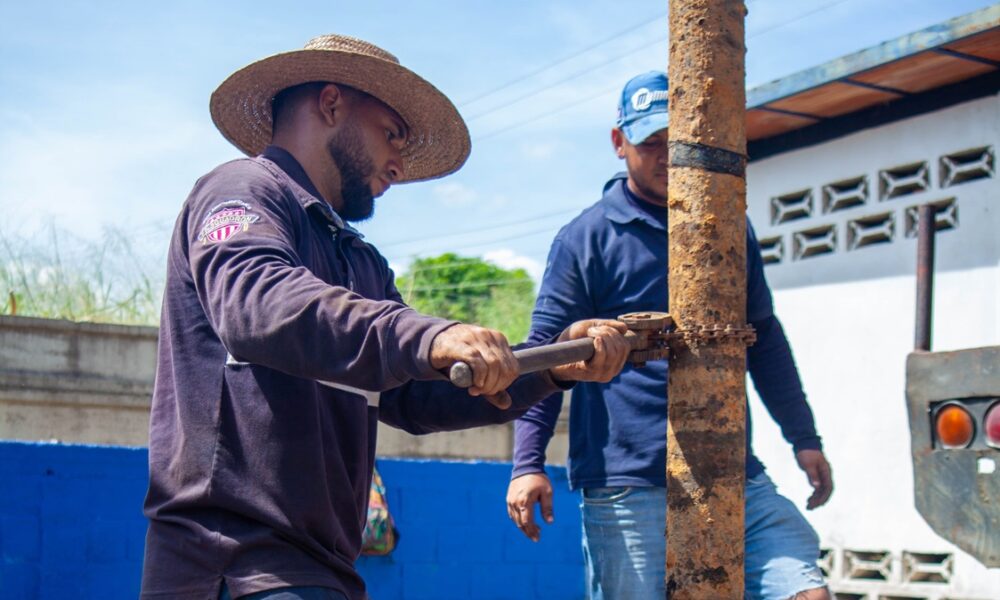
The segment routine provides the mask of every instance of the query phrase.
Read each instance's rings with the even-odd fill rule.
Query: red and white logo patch
[[[259,215],[251,213],[251,206],[243,201],[231,200],[220,204],[210,210],[203,222],[202,228],[197,238],[205,245],[224,242],[241,231],[247,231],[250,225],[259,220]]]

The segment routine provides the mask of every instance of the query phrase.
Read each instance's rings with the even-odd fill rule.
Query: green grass
[[[153,325],[158,323],[162,285],[158,279],[149,276],[151,261],[144,261],[123,232],[107,228],[99,241],[84,240],[65,231],[51,227],[41,235],[15,235],[0,230],[0,314],[66,319],[81,321]]]

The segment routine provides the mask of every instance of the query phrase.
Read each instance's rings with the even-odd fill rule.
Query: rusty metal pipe
[[[680,329],[714,326],[741,328],[746,325],[745,46],[745,4],[739,0],[670,0],[669,99],[670,116],[668,213],[669,245],[669,310]],[[667,595],[674,600],[742,600],[744,592],[745,346],[737,337],[693,345],[671,357],[668,376],[666,583]]]
[[[919,206],[918,213],[917,269],[916,277],[917,283],[916,301],[915,346],[915,351],[930,351],[932,338],[932,317],[936,220],[936,209],[931,203]]]

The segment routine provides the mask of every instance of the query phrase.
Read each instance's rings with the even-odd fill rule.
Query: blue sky
[[[0,230],[26,236],[52,225],[85,238],[97,238],[106,225],[127,232],[154,272],[163,271],[162,258],[177,211],[197,177],[239,153],[216,132],[208,113],[208,96],[229,73],[265,55],[299,48],[312,36],[333,32],[357,36],[382,46],[453,99],[468,122],[473,142],[471,158],[459,173],[443,180],[395,187],[376,204],[376,217],[359,227],[398,269],[415,257],[451,251],[490,258],[505,266],[523,266],[538,277],[554,232],[580,210],[597,200],[604,180],[621,168],[610,148],[609,131],[614,119],[618,88],[634,73],[667,66],[667,3],[663,0],[435,1],[295,2],[280,8],[275,2],[145,2],[5,0],[0,10]],[[983,0],[750,0],[747,24],[747,83],[750,88],[991,4]]]

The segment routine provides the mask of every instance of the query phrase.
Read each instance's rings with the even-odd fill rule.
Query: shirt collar
[[[300,163],[290,152],[276,145],[268,145],[262,153],[261,157],[273,162],[304,190],[308,193],[309,197],[299,199],[304,208],[317,210],[338,229],[349,231],[363,238],[363,235],[345,222],[322,197]]]
[[[617,223],[626,224],[636,220],[643,222],[658,230],[667,231],[666,223],[657,218],[654,213],[664,209],[645,202],[634,195],[627,187],[627,173],[621,171],[611,178],[604,186],[604,198],[605,212],[608,219]]]

